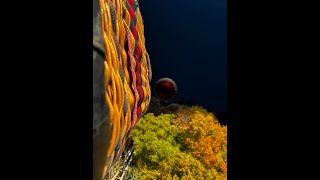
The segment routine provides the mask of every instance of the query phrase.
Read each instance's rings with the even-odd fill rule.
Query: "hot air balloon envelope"
[[[155,91],[156,97],[157,97],[162,100],[168,100],[172,98],[176,95],[177,91],[177,87],[175,83],[172,79],[168,78],[160,78],[156,83],[155,87]]]

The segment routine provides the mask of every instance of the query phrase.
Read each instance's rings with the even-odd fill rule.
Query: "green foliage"
[[[157,117],[150,113],[141,118],[132,131],[130,135],[132,137],[134,144],[134,160],[142,160],[146,165],[150,166],[154,166],[158,165],[159,161],[161,161],[170,155],[174,153],[179,150],[179,145],[175,141],[175,137],[178,131],[177,127],[175,125],[171,125],[170,120],[176,117],[172,114],[167,114],[161,115]]]
[[[213,114],[198,106],[182,107],[175,114],[162,114],[155,116],[151,113],[147,114],[139,120],[130,135],[134,142],[134,155],[133,166],[137,179],[161,179],[165,180],[180,179],[208,179],[225,180],[227,171],[227,151],[226,147],[227,141],[227,135],[226,126],[221,126]]]

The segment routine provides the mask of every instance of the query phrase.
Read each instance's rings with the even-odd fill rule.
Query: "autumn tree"
[[[174,153],[179,150],[179,144],[175,142],[175,137],[178,131],[177,126],[171,125],[170,120],[176,116],[172,114],[166,114],[155,117],[152,113],[147,114],[139,120],[139,123],[137,123],[130,136],[132,137],[134,144],[134,159],[137,163],[139,160],[144,163],[148,166],[154,166],[158,165],[159,161],[161,161],[170,155]]]
[[[207,113],[207,114],[196,111],[194,114],[190,115],[190,120],[186,129],[186,137],[183,143],[188,147],[187,151],[191,152],[194,156],[203,162],[206,166],[206,168],[210,168],[214,167],[217,171],[223,173],[221,174],[226,174],[227,167],[226,163],[227,143],[227,131],[226,126],[221,126],[218,121],[213,115],[212,113]]]
[[[137,123],[130,136],[134,142],[134,167],[137,179],[189,179],[208,179],[225,180],[227,171],[227,133],[226,126],[221,126],[213,114],[199,106],[193,106],[191,107],[182,107],[174,114],[162,114],[156,117],[151,113],[147,114]]]

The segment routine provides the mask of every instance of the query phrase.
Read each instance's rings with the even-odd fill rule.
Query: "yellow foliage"
[[[218,121],[213,114],[198,106],[181,108],[176,114],[176,116],[170,116],[171,118],[170,122],[178,127],[176,131],[165,131],[175,138],[175,142],[171,142],[167,145],[169,150],[169,147],[178,144],[179,149],[159,162],[157,166],[142,166],[142,158],[139,159],[137,165],[139,166],[136,172],[141,175],[139,179],[148,179],[153,178],[166,180],[179,179],[191,180],[195,179],[208,180],[206,179],[221,180],[226,180],[227,174],[227,126],[222,126]],[[147,114],[147,122],[141,121],[139,126],[148,127],[149,131],[143,131],[147,133],[143,137],[153,133],[151,129],[158,129],[157,131],[162,135],[160,124],[169,122],[169,118],[168,120],[155,123],[166,116],[162,115],[156,117]],[[155,122],[151,124],[159,124],[159,126],[151,126],[149,122]],[[162,148],[166,149],[167,147],[160,147],[159,152]],[[154,153],[152,152],[146,152],[143,154]],[[142,136],[141,132],[138,136]],[[169,135],[164,135],[165,137]]]

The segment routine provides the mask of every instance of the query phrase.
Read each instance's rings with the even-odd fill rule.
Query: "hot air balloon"
[[[177,87],[175,83],[172,79],[168,78],[161,78],[156,82],[155,89],[155,94],[157,98],[161,100],[166,102],[167,101],[173,98],[177,93]]]

